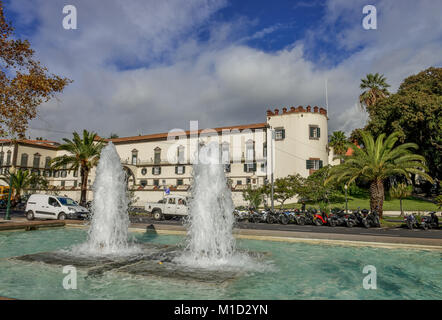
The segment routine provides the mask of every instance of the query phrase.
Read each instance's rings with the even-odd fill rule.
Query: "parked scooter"
[[[346,224],[345,221],[345,211],[342,209],[337,208],[333,208],[329,217],[329,225],[333,227],[337,226],[341,226]]]
[[[371,213],[367,215],[367,220],[370,225],[371,226],[376,227],[380,227],[380,221],[378,212],[378,208],[377,208],[371,212]]]
[[[419,224],[414,214],[412,213],[409,215],[404,217],[404,220],[407,226],[410,230],[413,230],[413,228],[419,228]]]
[[[303,213],[298,209],[295,209],[294,214],[294,222],[299,225],[305,225],[305,217]]]
[[[429,212],[430,216],[423,216],[421,220],[421,228],[425,230],[433,228],[434,229],[439,229],[439,222],[436,212]]]
[[[318,226],[329,224],[329,216],[326,211],[322,211],[319,213],[314,214],[314,223],[317,227]]]

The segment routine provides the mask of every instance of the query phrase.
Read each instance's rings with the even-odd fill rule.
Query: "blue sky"
[[[78,17],[78,30],[62,29],[62,8],[68,2],[55,0],[7,0],[6,5],[7,16],[16,28],[16,36],[29,39],[39,59],[53,72],[75,80],[58,98],[41,106],[39,117],[32,122],[29,135],[58,139],[75,130],[90,129],[104,136],[112,132],[124,136],[170,131],[174,128],[188,129],[189,120],[200,120],[200,127],[212,127],[265,121],[265,111],[269,108],[297,105],[325,105],[324,86],[327,79],[329,86],[329,131],[342,130],[348,133],[353,129],[364,125],[367,116],[357,108],[360,79],[368,73],[383,72],[394,91],[403,79],[430,66],[440,66],[442,62],[442,25],[440,21],[442,2],[429,0],[413,1],[378,0],[368,2],[364,0],[261,1],[241,0],[170,0],[166,1],[148,0],[70,0],[68,4],[76,5]],[[362,29],[362,7],[371,3],[377,7],[378,30]]]

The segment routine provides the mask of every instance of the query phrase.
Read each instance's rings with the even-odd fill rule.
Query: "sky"
[[[247,0],[64,0],[4,0],[7,18],[15,28],[15,36],[30,41],[38,59],[53,73],[70,78],[74,81],[56,98],[40,106],[38,117],[31,121],[27,136],[58,140],[70,136],[73,131],[91,130],[106,138],[113,132],[121,137],[170,131],[175,128],[189,130],[189,121],[198,120],[200,129],[265,122],[267,109],[302,105],[325,106],[325,82],[328,84],[329,132],[341,130],[349,134],[353,129],[363,127],[368,117],[357,105],[360,80],[368,73],[383,73],[394,93],[403,79],[429,67],[442,65],[442,1],[432,0],[325,0],[297,1],[281,0],[269,1]],[[364,30],[362,9],[366,4],[375,5],[377,13],[377,29]],[[63,29],[63,7],[68,4],[77,8],[77,30]]]

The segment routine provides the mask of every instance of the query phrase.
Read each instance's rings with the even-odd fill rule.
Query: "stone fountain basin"
[[[9,258],[11,260],[32,263],[42,263],[55,266],[63,266],[72,265],[79,269],[87,272],[87,277],[99,277],[107,272],[128,274],[134,276],[164,278],[186,282],[194,282],[203,283],[211,285],[226,285],[243,275],[243,271],[221,270],[211,270],[200,268],[193,268],[175,263],[172,259],[182,252],[181,247],[156,244],[144,244],[139,245],[142,249],[140,253],[132,256],[93,256],[95,257],[74,255],[67,251],[60,250],[60,251],[38,253]],[[259,256],[259,253],[252,253],[252,255]]]

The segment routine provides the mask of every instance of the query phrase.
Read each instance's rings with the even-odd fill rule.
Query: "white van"
[[[81,218],[84,219],[89,217],[89,211],[70,198],[41,194],[32,194],[29,198],[26,205],[26,217],[29,221],[35,218],[46,219],[54,219],[65,220],[66,218],[75,219]]]

